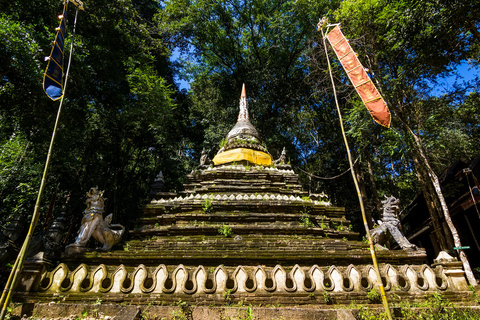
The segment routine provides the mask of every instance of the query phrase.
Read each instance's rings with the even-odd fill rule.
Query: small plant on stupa
[[[372,288],[367,294],[367,299],[371,301],[369,302],[378,302],[380,299],[380,295],[376,289],[374,288]]]
[[[202,203],[202,209],[204,213],[211,213],[213,210],[213,205],[211,199],[206,198]]]
[[[302,225],[308,228],[310,227],[314,227],[314,224],[310,218],[310,217],[307,213],[303,213],[301,217],[300,216],[300,221]]]
[[[338,231],[344,231],[348,228],[344,226],[342,221],[340,221],[340,224],[338,224],[334,222],[332,222],[332,227],[336,229]]]
[[[224,235],[226,237],[231,237],[233,233],[232,228],[231,228],[224,224],[222,224],[222,226],[218,229],[218,233]]]
[[[323,293],[323,298],[325,302],[325,303],[329,304],[331,301],[331,297],[330,293],[326,292]]]
[[[328,227],[327,224],[324,223],[324,217],[322,217],[321,220],[320,226],[322,229],[326,229]]]
[[[233,299],[232,291],[233,290],[229,289],[227,290],[223,293],[224,302],[225,301],[227,305],[228,306],[232,303]]]
[[[222,148],[227,144],[227,140],[225,138],[223,139],[222,139],[219,145],[220,148]]]

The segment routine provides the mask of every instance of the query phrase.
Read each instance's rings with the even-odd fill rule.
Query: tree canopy
[[[380,197],[393,194],[400,197],[406,206],[420,190],[431,191],[419,153],[424,152],[430,165],[439,174],[452,160],[478,157],[480,141],[479,78],[469,82],[458,81],[448,89],[440,91],[439,86],[443,79],[455,75],[460,64],[480,65],[480,7],[476,1],[454,0],[403,1],[367,0],[350,1],[272,0],[224,0],[114,1],[93,0],[85,3],[86,12],[79,12],[71,70],[43,211],[48,211],[49,199],[58,194],[55,210],[66,210],[75,225],[80,222],[85,192],[94,185],[106,190],[107,208],[121,224],[133,224],[147,198],[150,185],[158,172],[163,170],[167,190],[180,190],[185,174],[197,165],[203,147],[213,156],[220,142],[235,123],[242,83],[246,84],[252,121],[273,156],[278,157],[284,146],[306,189],[313,193],[326,192],[335,205],[348,207],[351,220],[359,219],[351,176],[345,174],[348,166],[329,81],[322,39],[316,29],[318,19],[326,15],[332,23],[339,23],[389,105],[394,120],[391,129],[382,128],[374,123],[357,96],[338,62],[330,55],[350,141],[370,212],[377,217]],[[9,215],[31,215],[58,104],[48,99],[42,89],[42,77],[46,64],[43,59],[48,54],[62,6],[61,2],[14,1],[0,3],[0,201],[0,219],[7,220]],[[69,5],[68,35],[72,32],[74,5]],[[181,90],[175,81],[179,78],[190,82],[190,90]],[[68,36],[65,55],[69,54]]]

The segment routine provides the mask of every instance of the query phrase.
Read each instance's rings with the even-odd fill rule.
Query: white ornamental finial
[[[238,117],[237,122],[242,121],[249,120],[248,108],[247,103],[247,98],[246,93],[245,84],[243,84],[240,101],[240,111]]]

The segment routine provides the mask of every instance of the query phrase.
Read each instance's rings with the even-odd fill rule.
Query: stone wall
[[[156,300],[169,301],[183,300],[197,303],[203,302],[222,306],[226,301],[233,300],[256,304],[280,303],[284,305],[330,303],[348,304],[352,301],[360,302],[373,302],[370,293],[378,288],[376,275],[371,265],[338,267],[303,266],[295,265],[289,268],[279,265],[272,267],[261,266],[253,267],[242,266],[232,267],[221,266],[206,268],[201,265],[194,267],[160,265],[156,267],[147,267],[141,264],[134,268],[121,265],[115,268],[103,265],[89,266],[82,264],[72,271],[63,262],[50,272],[44,272],[38,283],[23,287],[35,301],[41,301],[43,296],[48,300],[55,296],[62,295],[66,301],[95,299],[100,296],[103,301],[128,301],[143,304]],[[451,296],[451,300],[462,299],[462,292],[468,292],[468,287],[459,264],[448,265],[437,265],[434,269],[427,265],[413,265],[393,266],[387,263],[381,267],[381,273],[387,295],[408,295],[410,299],[420,298],[428,293],[439,292]]]

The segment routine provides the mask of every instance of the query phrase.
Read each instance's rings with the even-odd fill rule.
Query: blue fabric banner
[[[63,95],[63,63],[64,45],[66,32],[67,14],[67,8],[68,2],[64,3],[63,15],[59,17],[61,19],[59,27],[56,29],[57,33],[53,44],[51,53],[49,57],[47,57],[48,61],[47,67],[44,75],[43,86],[45,92],[53,101],[60,99]]]

